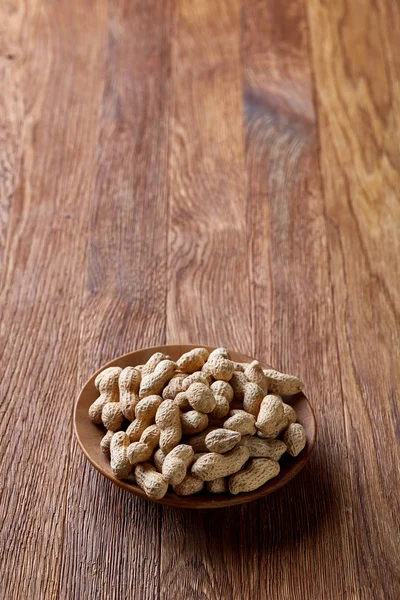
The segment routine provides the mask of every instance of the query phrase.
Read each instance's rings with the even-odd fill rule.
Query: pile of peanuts
[[[101,441],[101,450],[110,460],[114,476],[123,480],[133,474],[137,485],[153,500],[161,499],[167,492],[170,484],[177,495],[185,496],[198,493],[205,488],[211,494],[228,492],[235,494],[253,491],[278,475],[280,469],[279,460],[285,452],[294,458],[305,448],[306,440],[304,428],[296,420],[296,412],[280,397],[295,395],[303,389],[303,383],[296,377],[261,367],[260,362],[242,363],[233,362],[226,348],[218,348],[210,353],[206,348],[196,348],[184,354],[175,362],[162,353],[154,353],[145,365],[107,368],[96,377],[95,385],[100,395],[89,408],[89,417],[94,423],[106,426],[107,432]]]

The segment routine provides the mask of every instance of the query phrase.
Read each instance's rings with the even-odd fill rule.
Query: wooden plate
[[[105,429],[92,423],[87,415],[89,407],[99,395],[94,383],[97,374],[106,368],[112,366],[126,367],[144,364],[153,353],[162,352],[169,355],[173,360],[177,360],[182,354],[198,346],[192,345],[168,345],[139,350],[119,357],[100,368],[84,385],[77,399],[74,414],[74,429],[79,444],[88,461],[103,475],[120,487],[138,496],[148,499],[142,490],[131,479],[121,480],[115,478],[110,467],[109,459],[104,456],[100,448],[100,441],[105,433]],[[309,459],[316,440],[316,423],[314,414],[311,406],[305,395],[301,393],[294,396],[288,397],[284,400],[291,404],[296,411],[298,420],[305,428],[307,440],[306,446],[297,458],[292,458],[285,454],[280,461],[281,469],[279,475],[255,491],[234,495],[227,493],[215,495],[204,492],[191,496],[181,497],[170,491],[158,503],[185,508],[210,508],[227,507],[248,502],[267,495],[286,484],[301,471]],[[231,351],[232,359],[238,362],[251,362],[252,358],[240,353]],[[214,348],[205,345],[211,352]]]

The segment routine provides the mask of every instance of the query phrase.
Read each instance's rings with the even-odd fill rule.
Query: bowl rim
[[[292,479],[302,470],[309,460],[314,449],[317,437],[317,422],[314,410],[308,398],[301,392],[295,396],[285,397],[285,399],[294,398],[299,398],[306,403],[311,420],[312,436],[306,431],[307,441],[306,446],[307,450],[306,454],[290,459],[292,466],[285,472],[280,474],[256,490],[236,495],[232,495],[227,492],[208,496],[195,494],[188,496],[178,496],[172,491],[168,491],[164,497],[158,500],[149,499],[142,489],[132,482],[118,479],[111,472],[106,470],[87,449],[80,433],[81,420],[78,415],[82,398],[88,389],[92,386],[97,375],[105,369],[114,366],[121,366],[117,363],[129,360],[132,355],[144,352],[150,355],[156,352],[162,352],[169,354],[168,349],[182,349],[181,353],[200,347],[204,347],[210,351],[214,350],[216,346],[197,344],[167,344],[158,346],[140,348],[119,356],[104,364],[91,375],[80,389],[75,401],[73,415],[73,426],[74,434],[79,446],[87,460],[100,474],[119,487],[137,496],[152,502],[183,508],[195,508],[200,509],[221,508],[243,504],[266,496],[287,484]],[[242,358],[241,362],[257,360],[241,352],[229,349],[230,355],[238,355]],[[101,427],[91,422],[87,416],[87,427]],[[270,368],[265,364],[259,361],[263,368]],[[101,459],[105,459],[104,455],[100,453]]]

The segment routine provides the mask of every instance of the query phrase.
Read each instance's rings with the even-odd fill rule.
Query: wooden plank
[[[101,127],[97,163],[96,187],[90,214],[87,278],[81,322],[81,340],[78,375],[80,384],[107,360],[136,348],[165,343],[167,200],[168,105],[170,57],[168,30],[172,16],[169,3],[120,1],[109,4],[104,90],[100,120]],[[64,543],[64,556],[60,594],[62,598],[129,598],[152,599],[158,597],[159,548],[161,508],[131,496],[104,479],[88,465],[74,442],[71,451],[70,482]]]
[[[280,369],[300,375],[306,381],[306,391],[315,407],[319,424],[319,440],[312,462],[299,477],[288,486],[259,504],[258,522],[263,534],[259,536],[258,576],[259,598],[273,597],[296,598],[357,598],[358,576],[355,559],[356,549],[353,539],[352,505],[338,361],[322,191],[317,152],[317,126],[313,104],[306,15],[302,3],[293,0],[284,3],[270,0],[244,4],[243,54],[247,169],[250,202],[252,251],[252,296],[255,355]]]
[[[170,169],[170,191],[171,197],[168,258],[169,279],[167,337],[170,344],[180,341],[224,344],[245,352],[250,348],[250,312],[249,297],[247,215],[246,207],[243,148],[240,52],[240,4],[235,0],[218,3],[204,2],[195,5],[182,1],[178,3],[176,28],[173,35],[173,112]]]
[[[59,3],[53,8],[40,2],[8,2],[10,19],[5,29],[13,41],[7,51],[13,56],[6,103],[10,126],[6,142],[10,151],[10,169],[15,170],[21,153],[21,166],[10,215],[8,240],[4,261],[4,274],[0,295],[0,373],[2,404],[0,415],[1,447],[0,518],[1,530],[0,591],[1,598],[57,598],[60,578],[66,491],[66,472],[71,432],[70,421],[75,384],[79,335],[79,315],[83,288],[88,206],[92,187],[91,180],[97,137],[97,115],[96,92],[100,85],[98,66],[98,40],[102,25],[101,15],[96,12],[94,21],[92,2]],[[5,184],[11,195],[16,179],[15,173]],[[23,123],[20,150],[17,139],[22,119]],[[87,33],[89,26],[92,34],[89,40]]]
[[[176,24],[173,35],[173,52],[172,75],[174,103],[170,166],[170,192],[171,196],[168,259],[169,285],[167,311],[167,341],[171,343],[184,342],[218,344],[251,352],[251,342],[247,218],[243,147],[240,48],[241,13],[240,2],[234,1],[191,3],[182,0],[177,3]],[[164,507],[162,527],[160,587],[161,598],[249,598],[254,587],[247,559],[245,521],[239,517],[250,513],[247,507],[225,511],[178,511]]]
[[[20,79],[21,71],[16,65],[15,61],[21,59],[19,42],[24,22],[22,10],[12,10],[16,7],[9,7],[9,11],[5,11],[0,26],[0,89],[4,92],[0,94],[0,283],[7,239],[8,224],[12,201],[16,190],[21,157],[22,147],[23,99]]]
[[[311,0],[309,9],[320,128],[321,159],[325,196],[333,292],[335,300],[335,324],[339,348],[341,382],[345,404],[346,432],[349,455],[355,535],[358,546],[357,561],[360,574],[360,598],[394,599],[400,597],[400,576],[398,556],[399,506],[399,456],[397,443],[400,376],[399,264],[400,244],[399,228],[400,216],[399,198],[400,184],[399,137],[400,133],[400,62],[398,56],[398,35],[400,24],[400,6],[390,1],[367,2],[340,0],[332,4]]]

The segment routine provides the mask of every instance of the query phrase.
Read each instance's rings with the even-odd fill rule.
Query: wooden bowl
[[[103,475],[120,487],[142,498],[148,499],[144,492],[131,479],[119,480],[113,475],[108,458],[104,456],[100,448],[100,441],[105,433],[105,429],[92,423],[88,416],[89,407],[99,395],[94,384],[96,376],[107,367],[116,366],[124,367],[144,364],[153,353],[162,352],[170,356],[173,360],[177,360],[182,354],[196,347],[195,345],[168,345],[143,349],[129,353],[117,358],[103,366],[85,383],[77,399],[74,412],[74,429],[79,444],[88,461]],[[304,394],[300,393],[295,396],[286,397],[285,401],[291,404],[297,413],[297,419],[304,427],[307,439],[306,446],[297,458],[292,458],[286,454],[280,460],[281,470],[279,475],[255,491],[233,495],[226,493],[213,495],[205,491],[192,496],[177,496],[172,490],[157,502],[177,507],[188,508],[212,508],[227,507],[248,502],[267,495],[286,484],[301,471],[309,459],[316,440],[316,420],[311,406]],[[251,362],[253,359],[243,354],[231,351],[232,359],[238,362]],[[211,351],[213,347],[205,346]]]

